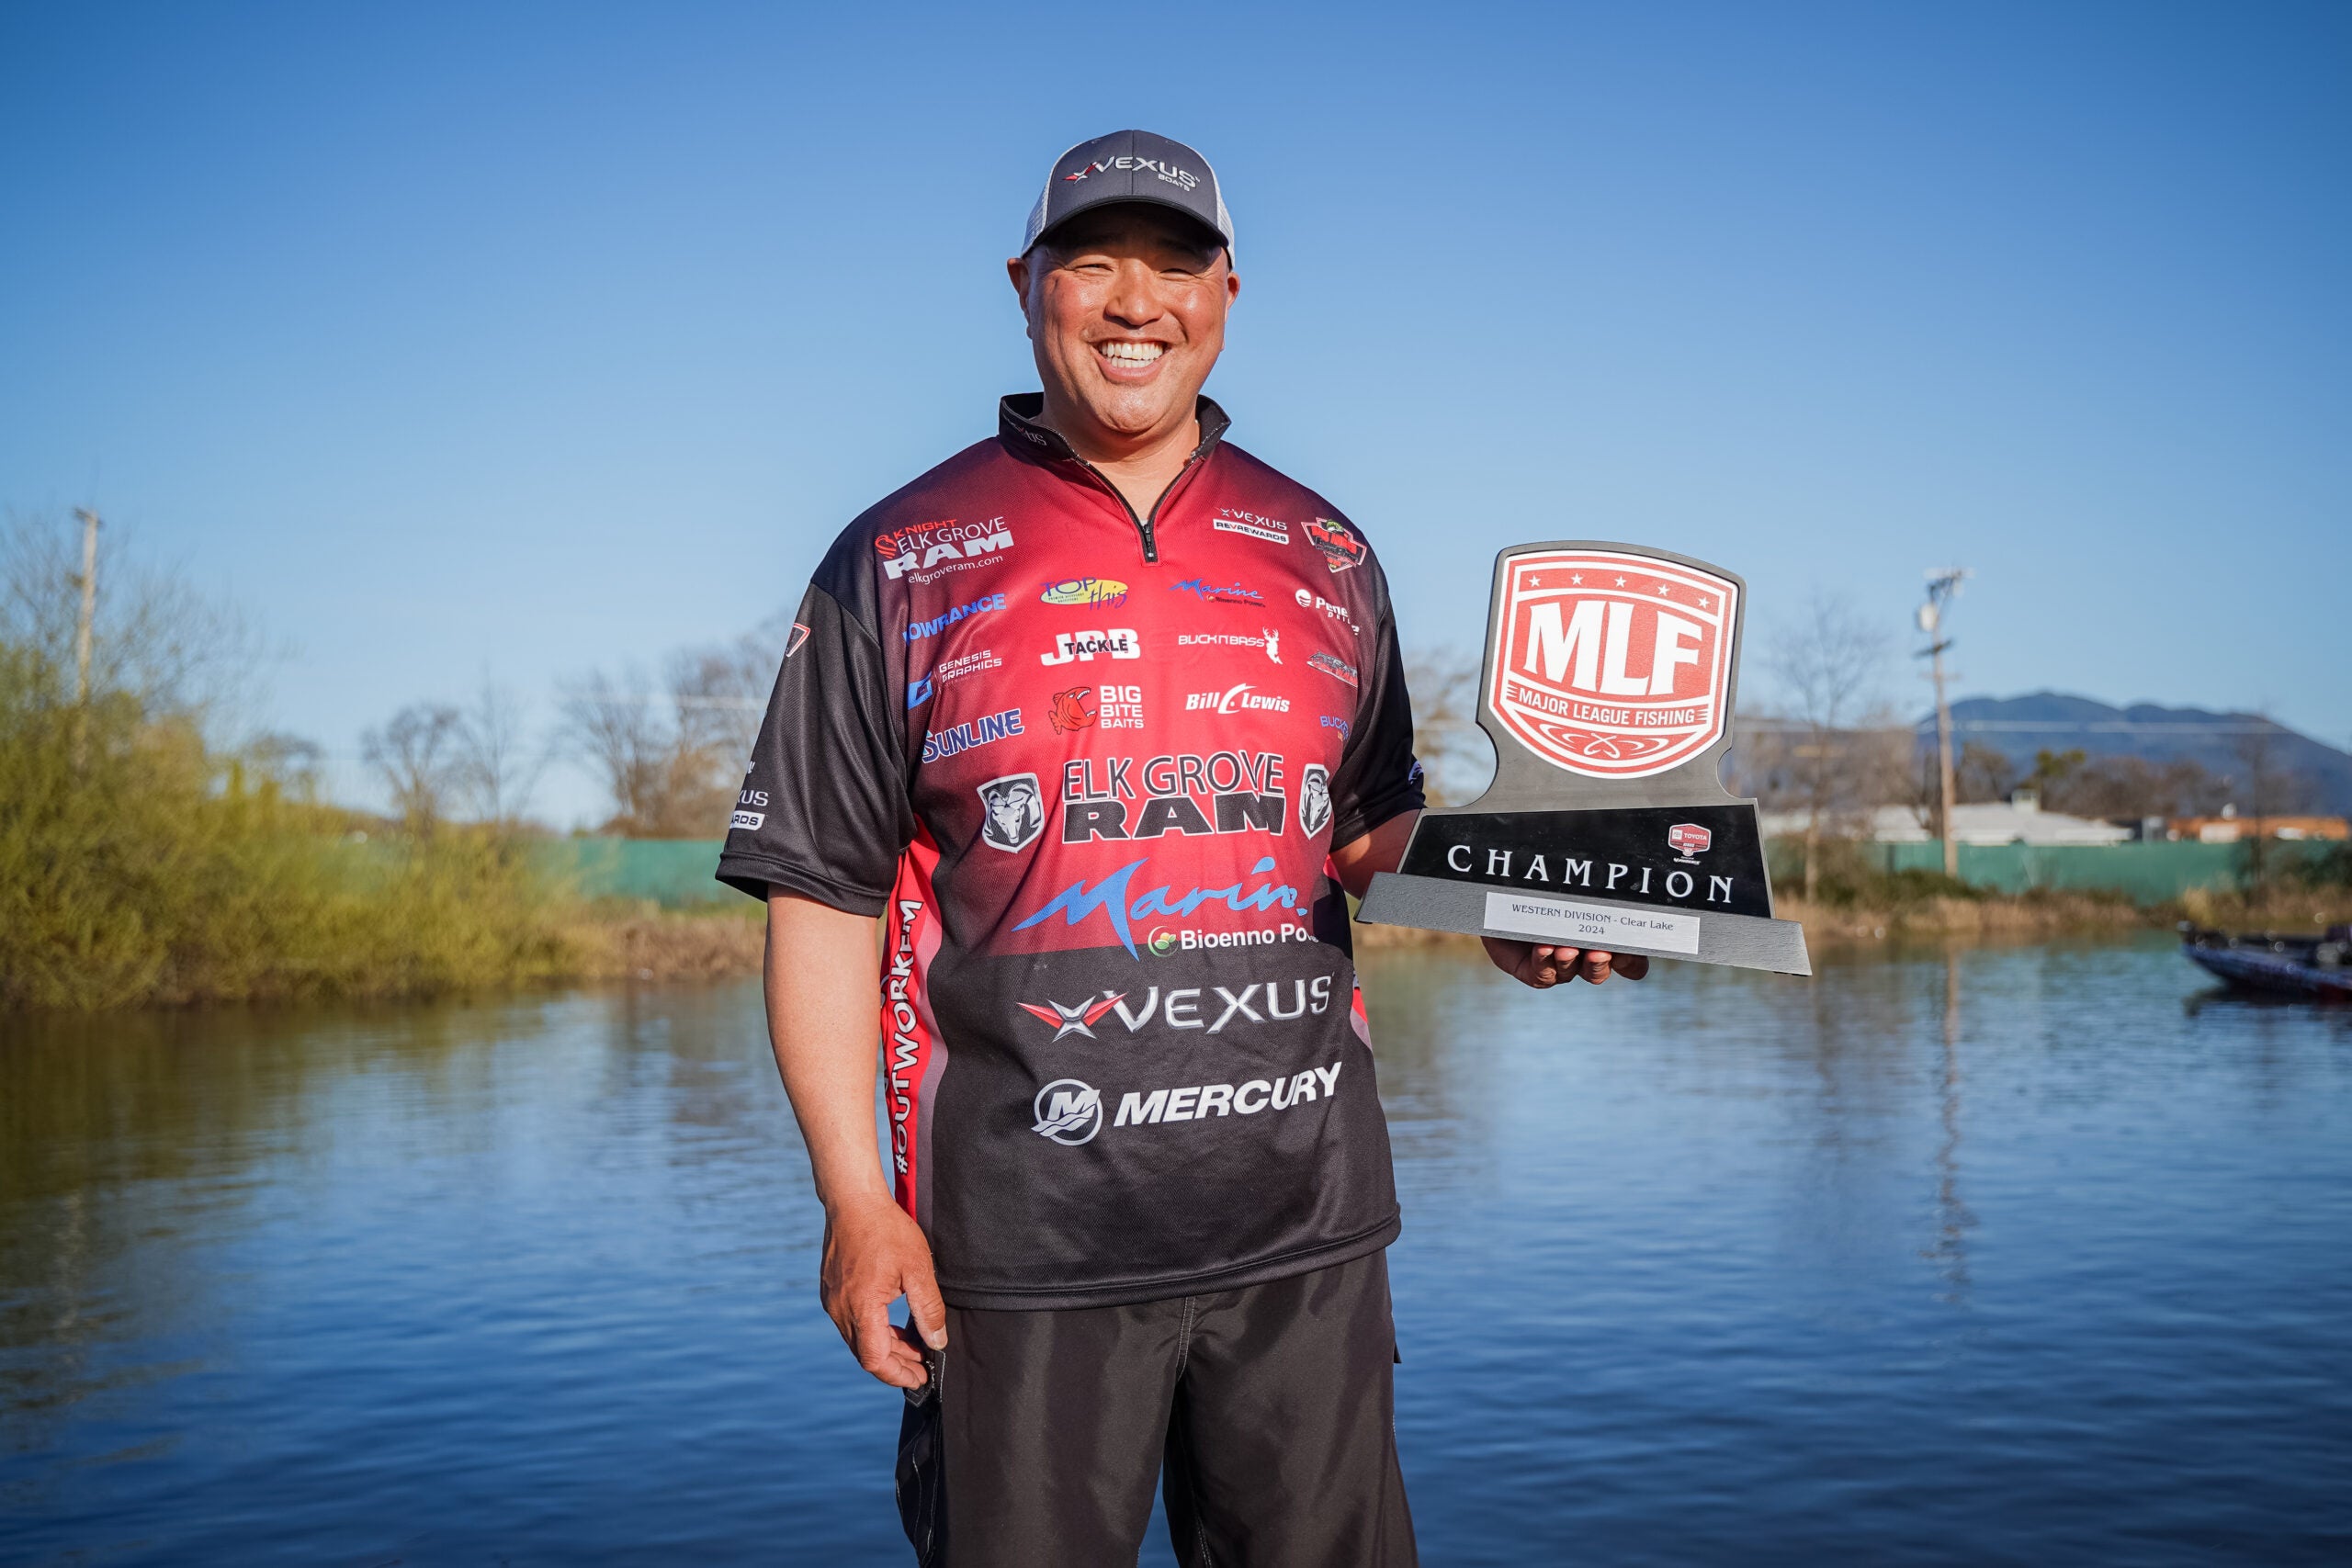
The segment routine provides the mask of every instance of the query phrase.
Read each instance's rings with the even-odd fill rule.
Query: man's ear
[[[1010,257],[1006,264],[1008,277],[1014,290],[1024,321],[1025,330],[1034,339],[1034,324],[1029,316],[1029,292],[1033,278],[1028,256]]]

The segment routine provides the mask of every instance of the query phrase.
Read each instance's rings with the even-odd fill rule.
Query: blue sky
[[[2341,635],[2352,458],[2351,9],[2290,6],[1383,7],[1083,12],[764,6],[42,6],[0,12],[0,502],[28,512],[94,502],[142,546],[247,604],[294,654],[272,670],[266,717],[351,758],[359,731],[413,699],[466,697],[487,671],[549,713],[561,677],[735,635],[795,602],[824,543],[866,503],[991,428],[993,398],[1035,382],[1001,265],[1050,156],[1085,135],[1138,123],[1194,142],[1218,165],[1236,217],[1244,292],[1213,390],[1236,416],[1235,438],[1347,508],[1385,556],[1408,641],[1476,644],[1494,549],[1529,537],[1628,537],[1715,559],[1749,578],[1753,636],[1817,588],[1846,594],[1903,637],[1925,567],[1957,560],[1977,571],[1952,620],[1966,694],[2054,687],[2113,701],[2259,705],[2340,746],[2352,735]],[[552,779],[541,804],[561,818],[594,807],[584,783]],[[1889,691],[1909,707],[1924,692],[1899,660]]]

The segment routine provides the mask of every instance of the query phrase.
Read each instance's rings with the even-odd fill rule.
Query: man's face
[[[1071,434],[1115,445],[1165,434],[1192,416],[1197,394],[1222,349],[1226,317],[1239,285],[1220,241],[1180,215],[1144,205],[1107,207],[1077,216],[1008,268],[1023,307],[1049,409],[1059,421],[1083,421],[1094,428]]]

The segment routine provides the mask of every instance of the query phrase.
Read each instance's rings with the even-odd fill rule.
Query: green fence
[[[2128,842],[2105,846],[1961,845],[1958,851],[1959,877],[1970,885],[2012,894],[2041,888],[2118,892],[2143,905],[2167,902],[2193,889],[2225,891],[2240,887],[2247,873],[2246,846],[2192,842]],[[1942,871],[1942,850],[1939,842],[1870,845],[1888,873],[1910,870]],[[2283,874],[2299,868],[2306,858],[2324,852],[2326,846],[2282,841],[2267,847],[2271,874]]]
[[[543,871],[571,883],[586,897],[650,900],[668,908],[723,901],[741,902],[744,896],[713,880],[723,840],[668,840],[586,838],[550,840],[534,847]]]

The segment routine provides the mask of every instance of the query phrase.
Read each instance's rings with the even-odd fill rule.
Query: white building
[[[1954,838],[1961,843],[1974,845],[2024,844],[2037,846],[2110,845],[2131,840],[2131,830],[2109,823],[2041,810],[2038,790],[2020,787],[2005,802],[1964,804],[1953,807]],[[1906,806],[1884,806],[1871,811],[1867,823],[1870,839],[1880,843],[1917,843],[1934,840],[1918,810]],[[1805,829],[1804,812],[1765,812],[1760,818],[1767,837],[1801,836]]]

